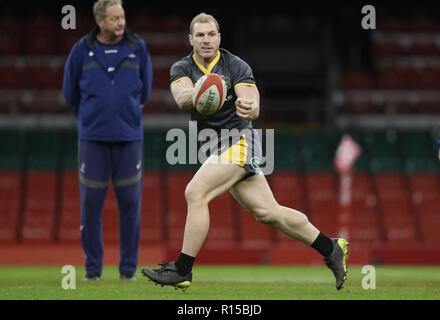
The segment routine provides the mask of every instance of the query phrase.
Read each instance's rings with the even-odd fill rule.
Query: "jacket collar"
[[[130,47],[133,51],[140,45],[140,41],[139,36],[138,36],[134,33],[127,27],[126,28],[124,32],[124,36],[128,43]],[[90,50],[91,49],[92,49],[96,40],[97,40],[97,36],[100,31],[99,27],[95,26],[86,36],[86,37],[85,41]]]
[[[98,46],[96,37],[99,32],[99,27],[96,27],[92,29],[86,37],[85,42],[90,50],[94,55],[96,60],[107,70],[111,67],[115,67],[119,65],[127,56],[134,52],[136,48],[140,45],[140,38],[135,34],[129,30],[126,29],[124,33],[124,38],[126,45],[122,46],[118,55],[119,57],[115,62],[114,60],[114,65],[108,65],[108,61],[105,57],[103,50],[95,50]]]

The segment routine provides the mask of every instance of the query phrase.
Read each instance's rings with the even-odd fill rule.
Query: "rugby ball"
[[[212,114],[216,112],[221,108],[224,103],[226,99],[226,86],[225,82],[222,77],[214,73],[202,76],[196,83],[194,92],[192,96],[193,105],[199,113],[204,115],[208,115]]]

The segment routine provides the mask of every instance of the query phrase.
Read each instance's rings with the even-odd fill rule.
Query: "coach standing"
[[[143,140],[142,109],[150,94],[152,82],[152,67],[150,57],[145,44],[141,38],[126,28],[125,14],[121,0],[99,0],[94,4],[93,11],[97,25],[90,33],[80,39],[73,47],[66,63],[64,76],[63,91],[66,101],[77,118],[79,143],[79,173],[81,208],[81,241],[85,256],[86,275],[82,280],[99,280],[102,273],[103,250],[102,229],[102,211],[110,177],[115,191],[119,209],[119,223],[120,257],[119,266],[120,278],[124,280],[134,280],[138,257],[140,232],[140,219],[143,167]]]

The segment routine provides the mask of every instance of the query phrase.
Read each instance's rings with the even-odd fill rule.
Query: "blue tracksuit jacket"
[[[78,119],[78,132],[79,140],[92,141],[134,141],[143,140],[142,115],[141,105],[146,103],[151,91],[152,81],[152,64],[144,40],[126,28],[123,40],[118,47],[117,59],[110,62],[96,38],[100,28],[95,27],[90,33],[82,38],[73,46],[65,66],[63,86],[63,94],[69,106]]]

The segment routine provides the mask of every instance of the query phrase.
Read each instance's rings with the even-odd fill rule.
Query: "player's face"
[[[111,5],[106,8],[106,15],[104,19],[98,18],[97,19],[98,24],[102,32],[111,38],[118,38],[122,37],[126,26],[125,13],[121,5]]]
[[[189,37],[192,47],[193,45],[194,53],[201,58],[209,61],[214,59],[217,54],[220,44],[221,38],[215,23],[213,22],[206,23],[197,23],[194,25],[193,32]]]

